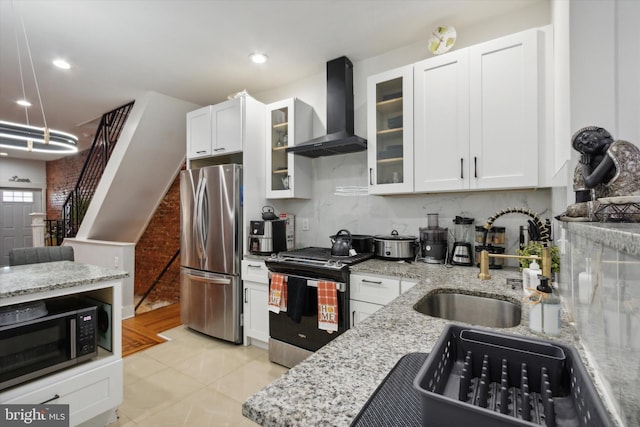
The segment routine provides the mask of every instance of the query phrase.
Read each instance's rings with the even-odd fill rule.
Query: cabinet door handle
[[[59,399],[61,397],[57,394],[56,393],[53,397],[40,403],[40,405],[43,405],[52,401]]]
[[[477,178],[478,177],[477,170],[477,157],[474,157],[474,178]]]
[[[373,281],[365,279],[360,280],[364,283],[368,283],[382,285],[382,282],[380,281]]]
[[[463,158],[460,158],[460,179],[464,179],[463,172]]]
[[[247,294],[248,289],[245,288],[244,291],[244,303],[248,303]]]
[[[224,148],[217,148],[212,151],[222,151],[226,149]]]
[[[354,309],[352,312],[352,322],[351,326],[354,326],[356,323],[356,312]]]
[[[200,154],[201,153],[206,153],[206,150],[198,150],[200,151],[196,151],[196,153]]]
[[[254,265],[248,264],[247,266],[250,268],[261,268],[261,265]]]
[[[370,185],[373,185],[372,175],[373,173],[373,168],[370,168]]]

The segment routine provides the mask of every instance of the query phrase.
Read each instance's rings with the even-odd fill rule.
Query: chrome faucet
[[[496,254],[489,254],[487,250],[483,249],[480,254],[480,272],[477,277],[482,280],[487,280],[491,278],[489,271],[489,258],[509,258],[522,259],[539,260],[543,276],[551,278],[551,259],[549,243],[550,243],[550,234],[547,226],[541,220],[537,214],[523,208],[509,208],[500,211],[488,218],[487,223],[483,226],[485,230],[483,242],[483,247],[486,247],[487,232],[491,228],[494,221],[498,218],[506,214],[513,213],[519,213],[530,216],[535,224],[539,228],[543,246],[540,256],[535,255],[527,256]]]

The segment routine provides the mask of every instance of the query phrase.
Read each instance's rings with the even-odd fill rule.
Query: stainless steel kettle
[[[278,216],[274,213],[274,208],[271,206],[267,205],[262,208],[262,215],[261,215],[263,220],[268,221],[277,220]]]
[[[340,229],[335,235],[332,240],[331,256],[349,256],[351,247],[352,239],[351,235],[349,231],[345,229]]]

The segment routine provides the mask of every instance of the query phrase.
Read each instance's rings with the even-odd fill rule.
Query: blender
[[[434,264],[443,264],[446,258],[448,246],[448,229],[439,227],[438,222],[438,213],[430,213],[432,214],[427,214],[428,226],[420,228],[420,250],[423,262]]]
[[[473,250],[471,242],[472,229],[474,222],[474,218],[456,216],[454,220],[454,241],[451,259],[451,264],[463,266],[473,266]]]

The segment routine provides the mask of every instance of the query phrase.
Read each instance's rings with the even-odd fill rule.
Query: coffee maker
[[[257,220],[255,221],[250,221],[249,250],[250,254],[263,255],[268,255],[287,250],[286,225],[286,220]]]
[[[420,234],[420,244],[421,260],[427,263],[436,264],[441,264],[445,262],[448,248],[448,230],[445,228],[440,228],[438,222],[438,213],[427,214],[428,222],[428,226],[419,228]]]
[[[471,242],[472,229],[474,222],[474,218],[471,218],[456,216],[454,220],[454,242],[451,257],[451,265],[469,266],[473,266],[473,250]]]

